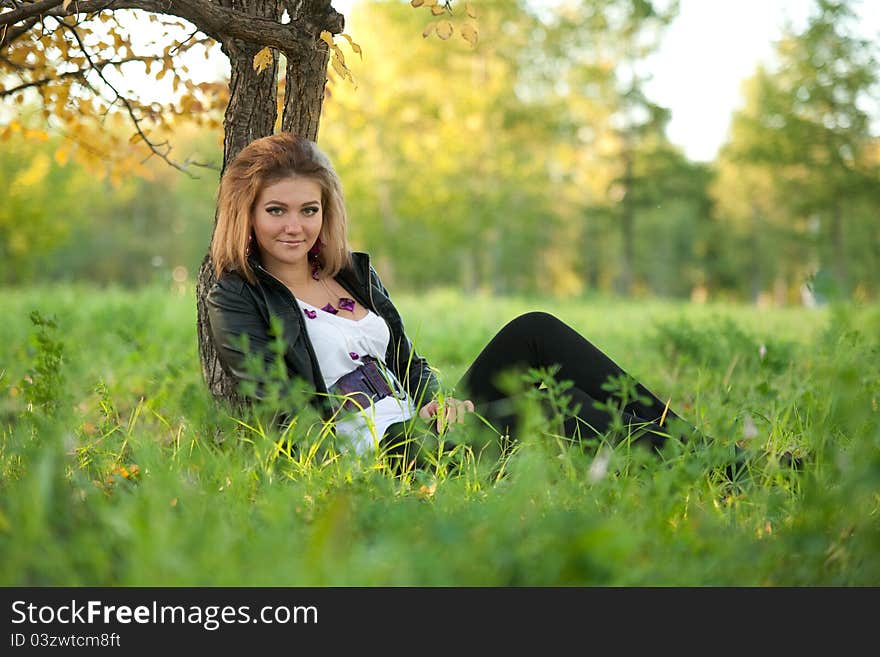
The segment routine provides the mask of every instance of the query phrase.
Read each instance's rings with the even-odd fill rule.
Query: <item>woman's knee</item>
[[[561,321],[553,315],[549,313],[541,311],[531,311],[522,314],[516,317],[507,324],[502,330],[505,331],[517,332],[526,335],[540,335],[564,325]]]

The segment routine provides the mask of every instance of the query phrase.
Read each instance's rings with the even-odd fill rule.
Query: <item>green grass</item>
[[[153,288],[133,291],[62,286],[0,292],[5,321],[0,327],[0,580],[3,586],[88,585],[92,586],[559,585],[669,586],[740,585],[880,585],[880,308],[846,306],[813,310],[590,299],[564,301],[463,297],[447,290],[395,299],[419,348],[451,387],[493,332],[521,311],[548,310],[572,325],[714,439],[710,443],[671,447],[659,459],[620,446],[614,449],[569,444],[555,435],[552,423],[533,413],[515,451],[503,459],[476,446],[486,437],[477,424],[460,428],[455,450],[404,476],[393,477],[381,461],[339,454],[305,413],[288,436],[296,448],[252,417],[235,419],[214,406],[202,383],[197,355],[194,296]],[[752,457],[748,470],[733,484],[722,475],[735,441]],[[800,472],[787,468],[780,458],[786,451],[804,460]]]

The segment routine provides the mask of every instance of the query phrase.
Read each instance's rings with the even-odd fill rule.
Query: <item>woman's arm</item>
[[[432,400],[439,389],[439,383],[433,370],[426,359],[420,356],[414,348],[412,342],[406,334],[403,321],[392,301],[391,307],[395,315],[395,321],[399,322],[402,339],[396,346],[395,360],[397,364],[396,373],[399,378],[416,404],[421,406]],[[371,284],[376,286],[390,303],[390,295],[372,265],[370,269]]]
[[[419,416],[426,420],[436,418],[436,427],[439,434],[454,424],[462,423],[467,413],[474,412],[474,404],[469,400],[460,400],[450,397],[444,398],[442,405],[435,397],[440,387],[435,374],[425,358],[420,357],[413,347],[411,341],[404,332],[403,340],[404,344],[400,346],[398,357],[399,361],[405,364],[404,382],[412,398],[419,409]],[[371,268],[371,275],[373,282],[387,299],[391,297],[375,270]]]
[[[271,335],[268,319],[263,317],[249,292],[240,281],[220,279],[210,290],[207,299],[208,316],[211,332],[220,362],[224,367],[239,383],[248,382],[255,384],[254,394],[247,395],[259,400],[265,398],[265,388],[268,380],[287,376],[282,366],[279,370],[278,360],[284,356],[271,346],[275,340]]]

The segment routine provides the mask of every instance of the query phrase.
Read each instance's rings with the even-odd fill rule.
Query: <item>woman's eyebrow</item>
[[[288,205],[286,202],[272,199],[264,201],[263,206],[273,205],[281,205],[286,207]],[[304,207],[308,205],[320,205],[320,200],[308,200],[301,203],[300,207]]]

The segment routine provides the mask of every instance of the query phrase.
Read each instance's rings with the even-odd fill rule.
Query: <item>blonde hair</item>
[[[319,237],[322,244],[318,258],[323,275],[332,277],[351,262],[351,254],[347,239],[347,214],[340,180],[329,159],[313,141],[285,132],[257,139],[244,148],[227,166],[220,183],[217,198],[217,221],[211,243],[211,255],[217,277],[228,271],[236,270],[253,284],[256,279],[247,257],[249,239],[252,234],[253,209],[258,196],[266,186],[288,177],[303,177],[317,182],[322,191],[323,222]]]

